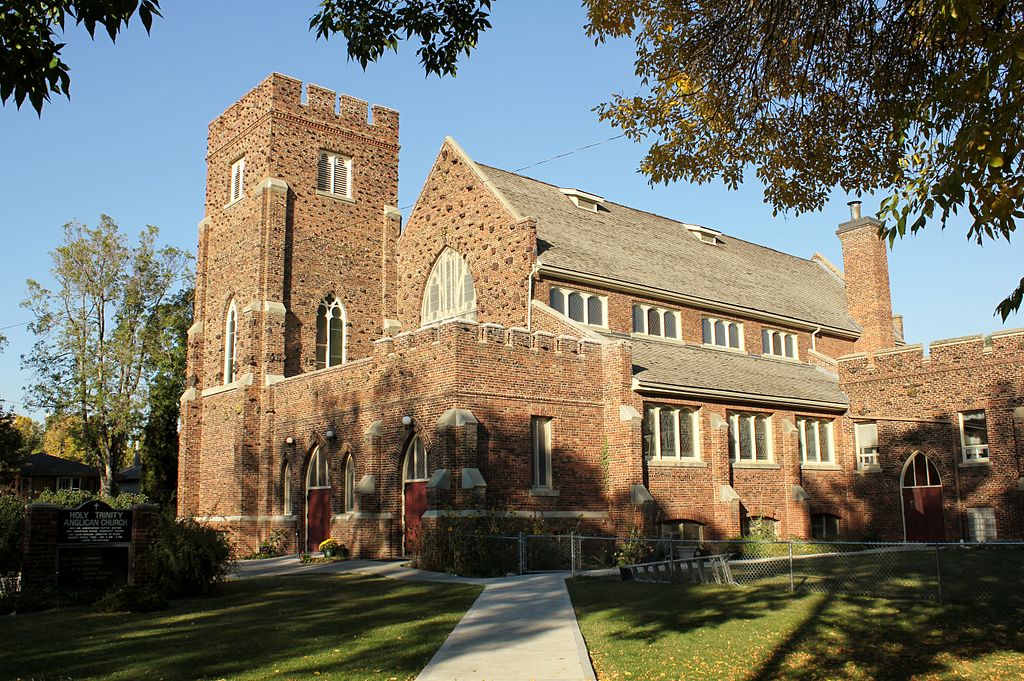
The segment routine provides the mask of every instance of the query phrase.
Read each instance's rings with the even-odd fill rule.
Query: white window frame
[[[317,309],[316,327],[320,325],[321,317],[325,325],[325,336],[324,361],[321,367],[319,355],[319,347],[316,347],[316,355],[315,359],[317,369],[329,368],[333,366],[339,366],[347,362],[347,335],[348,323],[346,309],[339,299],[330,294],[322,300]],[[331,362],[331,349],[332,333],[330,321],[335,310],[340,310],[341,330],[341,358],[339,363],[335,364]],[[323,315],[320,314],[323,308]]]
[[[834,435],[833,424],[831,420],[809,417],[800,417],[796,419],[799,437],[799,454],[801,463],[810,465],[821,464],[830,465],[835,463]],[[813,433],[816,445],[815,449],[817,460],[808,460],[807,437],[808,433]],[[826,428],[828,449],[826,453],[828,459],[823,459],[820,444],[820,432],[822,427]]]
[[[762,327],[762,355],[784,359],[798,360],[800,355],[799,350],[799,338],[797,334],[779,329],[775,329],[767,327]],[[793,355],[786,354],[786,342],[790,338],[792,341]],[[769,341],[769,347],[765,347],[766,334]],[[776,334],[778,335],[779,347],[776,347]]]
[[[227,204],[229,206],[235,203],[245,197],[244,186],[244,181],[246,160],[244,156],[231,163],[230,167],[229,186],[229,200]]]
[[[475,286],[471,270],[465,258],[457,250],[447,247],[438,255],[425,284],[421,304],[421,327],[457,319],[477,321],[477,300]],[[467,277],[470,287],[467,297],[466,284]],[[436,300],[436,307],[432,304]]]
[[[995,509],[992,507],[973,507],[967,509],[967,527],[968,541],[977,542],[995,541],[998,539],[997,524],[995,514]]]
[[[69,490],[69,491],[82,489],[82,478],[79,476],[61,476],[56,478],[55,485],[56,491]]]
[[[857,461],[856,465],[858,470],[872,469],[880,467],[879,458],[879,452],[877,422],[874,421],[854,422],[855,445]],[[866,427],[873,426],[875,432],[874,445],[864,445],[861,441],[861,427]]]
[[[702,342],[705,347],[727,350],[737,352],[745,352],[745,346],[744,323],[737,321],[723,318],[713,317],[703,317],[701,330]],[[731,324],[737,327],[738,347],[729,346],[729,328]],[[720,321],[724,326],[724,343],[720,344],[716,327]],[[711,343],[704,337],[703,325],[705,320],[709,322],[711,337]]]
[[[237,307],[236,303],[233,299],[229,305],[225,322],[223,378],[223,385],[229,385],[235,381],[237,372],[237,340],[238,320]]]
[[[652,441],[646,457],[649,461],[701,461],[700,444],[699,409],[656,404],[654,405],[645,405],[644,416],[651,414],[652,434]],[[661,429],[661,412],[665,410],[672,411],[675,427],[675,454],[666,455],[662,452]],[[693,447],[693,451],[685,455],[681,448],[681,426],[683,419],[688,417],[690,421]]]
[[[633,331],[633,335],[639,335],[651,337],[679,340],[681,336],[681,320],[679,312],[643,303],[634,303],[632,307],[634,311],[639,309],[642,313],[642,322],[640,330],[636,328],[635,316],[632,321]],[[660,333],[650,333],[649,326],[649,315],[652,310],[660,317]],[[665,320],[670,317],[673,319],[675,328],[675,335],[667,335],[665,332]]]
[[[730,446],[730,460],[734,463],[753,463],[768,464],[774,462],[773,449],[774,451],[772,420],[772,415],[761,412],[728,411]],[[756,430],[756,418],[763,418],[765,422],[767,454],[766,458],[758,457]],[[750,433],[750,440],[752,447],[751,457],[745,457],[740,448],[739,429],[745,425],[740,422],[741,418],[749,423]]]
[[[342,198],[350,200],[353,198],[352,192],[353,180],[353,162],[351,157],[338,153],[322,149],[318,155],[317,172],[317,190],[319,194]],[[344,176],[340,179],[344,186],[338,188],[339,178],[338,168],[340,165],[344,170]],[[321,168],[326,164],[326,177],[321,177]],[[321,178],[326,180],[322,187]]]
[[[403,463],[403,483],[416,482],[424,482],[429,479],[428,458],[427,452],[423,443],[419,436],[415,436],[409,443],[406,449],[406,454]],[[411,468],[414,477],[407,476]],[[422,473],[422,477],[417,475],[417,473]]]
[[[566,317],[576,322],[604,329],[608,329],[608,314],[607,297],[589,292],[557,286],[551,286],[549,293],[549,306],[552,301],[553,294],[557,292],[562,296],[562,308],[561,312],[553,304],[551,307]],[[569,296],[574,293],[580,295],[583,300],[583,308],[584,320],[576,320],[569,316]],[[591,322],[590,302],[592,298],[600,301],[602,313],[602,323]]]
[[[350,453],[346,458],[343,470],[343,494],[342,498],[343,502],[343,512],[348,513],[354,511],[355,489],[355,471],[354,458]]]
[[[282,472],[282,511],[283,515],[293,515],[292,495],[291,484],[292,486],[291,475],[291,466],[290,462],[285,462]]]
[[[552,418],[545,416],[531,416],[531,445],[533,476],[533,488],[538,489],[553,489],[552,452]]]
[[[987,421],[987,412],[983,409],[977,410],[969,410],[958,413],[958,421],[960,436],[962,460],[963,463],[986,463],[990,461]],[[964,418],[965,414],[975,414],[980,413],[984,419],[985,433],[985,443],[981,445],[968,445],[966,441],[966,435],[964,425]]]
[[[330,470],[328,456],[318,446],[313,449],[307,468],[306,477],[306,490],[315,489],[330,489]]]

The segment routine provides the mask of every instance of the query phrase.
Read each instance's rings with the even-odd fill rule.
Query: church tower
[[[268,387],[285,378],[367,357],[395,308],[394,247],[400,231],[397,206],[399,113],[377,106],[309,84],[303,100],[302,82],[273,73],[209,125],[205,216],[199,225],[194,324],[189,333],[187,390],[182,399],[178,515],[258,519],[272,512],[266,502],[273,455],[268,436],[274,407]]]

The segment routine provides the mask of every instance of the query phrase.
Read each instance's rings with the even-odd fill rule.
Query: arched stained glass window
[[[421,309],[421,324],[426,325],[437,322],[453,319],[476,320],[476,303],[474,282],[466,260],[456,251],[447,247],[439,256],[428,278],[424,293]]]
[[[350,454],[346,459],[343,479],[344,483],[343,498],[344,507],[343,511],[347,513],[354,510],[355,486],[355,469],[353,457]]]
[[[307,471],[306,480],[306,485],[307,489],[316,488],[325,488],[329,487],[329,474],[327,457],[322,455],[319,447],[316,447],[311,455]]]
[[[290,463],[285,462],[282,473],[282,506],[284,515],[290,515],[293,513],[291,496],[291,468]]]
[[[417,435],[409,444],[406,451],[406,457],[404,467],[404,476],[405,482],[426,480],[428,478],[427,473],[427,458],[425,449],[420,438]]]
[[[236,375],[236,348],[237,326],[237,308],[235,302],[232,300],[229,306],[225,326],[224,367],[223,383],[226,384],[232,383],[235,379]]]
[[[327,295],[318,307],[316,331],[316,365],[317,369],[340,365],[346,361],[346,316],[344,308],[338,300],[332,295]]]

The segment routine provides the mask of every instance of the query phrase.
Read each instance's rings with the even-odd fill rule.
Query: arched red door
[[[917,451],[908,461],[904,468],[901,483],[901,488],[905,534],[906,541],[925,542],[937,542],[945,540],[942,488],[940,475],[934,464],[923,454]]]
[[[306,520],[306,551],[318,551],[320,543],[330,536],[330,522],[331,518],[329,474],[327,457],[321,454],[318,446],[311,455],[307,470],[306,481]]]
[[[414,437],[406,451],[406,457],[403,467],[404,552],[409,555],[419,553],[422,531],[422,516],[427,509],[426,485],[427,481],[427,459],[425,449],[419,437]]]

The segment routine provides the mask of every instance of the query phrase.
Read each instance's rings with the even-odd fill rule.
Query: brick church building
[[[622,205],[576,188],[559,187],[477,163],[451,137],[445,140],[404,227],[398,209],[399,113],[309,84],[274,73],[210,123],[206,215],[200,224],[194,324],[189,333],[188,388],[183,396],[178,513],[231,529],[244,548],[278,528],[301,547],[334,535],[360,555],[395,556],[413,550],[420,529],[445,514],[502,508],[526,519],[563,519],[591,532],[708,539],[740,535],[755,519],[781,537],[856,538],[921,541],[1024,539],[1024,329],[932,342],[928,349],[903,343],[902,319],[892,314],[886,247],[877,237],[878,223],[851,204],[851,219],[837,228],[844,255],[842,271],[817,253],[808,260]]]

